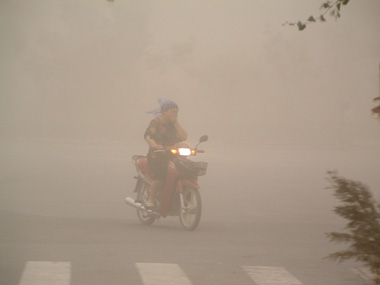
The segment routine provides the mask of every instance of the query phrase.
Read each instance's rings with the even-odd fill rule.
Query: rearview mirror
[[[200,139],[199,141],[200,143],[205,142],[208,140],[208,136],[207,135],[203,135]]]
[[[195,149],[197,149],[198,145],[203,142],[206,142],[208,140],[208,136],[207,135],[203,135],[199,140],[199,142],[196,146]]]

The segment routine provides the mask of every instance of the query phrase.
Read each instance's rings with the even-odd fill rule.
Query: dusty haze
[[[194,284],[223,285],[253,283],[241,266],[283,267],[300,281],[291,284],[357,285],[364,283],[352,272],[353,263],[335,264],[322,258],[339,248],[326,239],[325,233],[344,229],[345,222],[332,211],[338,202],[327,187],[326,170],[337,170],[341,176],[367,184],[376,198],[380,199],[380,121],[372,117],[373,99],[379,95],[380,31],[380,0],[353,0],[342,9],[342,17],[337,21],[328,16],[326,23],[311,24],[301,33],[296,27],[282,26],[285,21],[306,20],[311,14],[318,15],[323,0],[171,0],[32,0],[0,0],[0,284],[18,285],[28,261],[62,262],[71,265],[71,284],[144,284],[135,263],[177,264]],[[202,134],[209,134],[209,141],[201,146],[207,152],[190,159],[208,161],[207,175],[199,178],[203,217],[195,232],[183,232],[177,217],[162,218],[149,227],[140,226],[135,209],[123,203],[126,196],[136,197],[134,192],[136,171],[130,159],[133,154],[144,154],[148,151],[142,135],[153,116],[145,112],[157,108],[159,97],[168,97],[179,104],[179,122],[189,132],[189,142],[192,146]],[[50,276],[47,270],[37,276]]]
[[[225,203],[231,199],[230,189],[246,189],[263,208],[274,209],[273,200],[292,189],[290,201],[282,201],[285,207],[313,207],[330,215],[334,201],[329,192],[321,191],[326,185],[324,178],[327,170],[337,170],[349,178],[362,180],[378,193],[379,177],[380,122],[371,117],[372,100],[379,92],[380,33],[379,0],[353,1],[343,9],[340,21],[329,18],[328,22],[312,24],[300,33],[295,27],[283,26],[283,22],[307,18],[311,14],[319,13],[320,1],[145,1],[92,1],[0,1],[1,65],[0,125],[3,209],[57,215],[105,215],[97,210],[104,207],[112,217],[123,217],[126,210],[121,200],[133,187],[135,171],[130,161],[131,154],[145,154],[148,148],[142,136],[152,116],[145,112],[156,108],[158,97],[169,97],[180,105],[180,122],[189,132],[189,142],[193,145],[201,135],[208,134],[210,138],[205,147],[208,153],[198,158],[210,162],[209,174],[201,179],[206,208],[211,212],[224,211],[226,205],[211,198],[216,194]],[[309,191],[315,191],[316,196],[309,201]],[[236,198],[236,213],[242,201]],[[44,209],[41,205],[41,196],[45,199]],[[242,199],[248,196],[242,191]]]
[[[318,15],[321,1],[274,1],[113,1],[5,1],[0,2],[1,33],[0,59],[0,83],[2,87],[0,98],[0,135],[2,139],[58,139],[88,141],[117,141],[125,143],[144,143],[142,135],[151,117],[145,112],[157,107],[157,97],[169,97],[180,105],[180,120],[194,142],[203,134],[209,134],[212,143],[235,146],[242,143],[249,146],[332,146],[336,147],[365,146],[380,146],[379,122],[371,118],[372,99],[379,94],[380,28],[380,2],[376,0],[352,1],[342,11],[342,17],[339,21],[329,18],[327,23],[310,25],[304,32],[282,24],[287,21],[305,20],[311,14]]]

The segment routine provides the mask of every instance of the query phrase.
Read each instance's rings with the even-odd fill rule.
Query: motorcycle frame
[[[160,205],[158,213],[163,217],[166,217],[169,213],[170,208],[174,191],[175,191],[179,194],[181,206],[184,207],[183,194],[182,196],[184,187],[188,186],[196,189],[200,189],[198,182],[198,176],[190,176],[190,177],[181,175],[176,168],[174,161],[171,158],[168,163],[168,168],[166,177],[163,188],[161,190]],[[134,192],[138,192],[142,185],[138,183],[144,183],[150,191],[152,180],[147,161],[146,157],[142,156],[134,157],[134,161],[137,171],[139,175]]]

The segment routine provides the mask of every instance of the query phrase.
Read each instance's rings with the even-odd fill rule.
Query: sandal
[[[148,201],[146,202],[145,203],[145,207],[148,208],[153,208],[154,207],[154,203]]]

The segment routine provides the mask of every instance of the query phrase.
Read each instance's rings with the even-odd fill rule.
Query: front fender
[[[188,186],[196,189],[200,189],[200,187],[198,183],[197,178],[193,178],[189,179],[188,178],[184,178],[184,179],[179,180],[179,188],[182,193],[183,186],[184,187]]]

